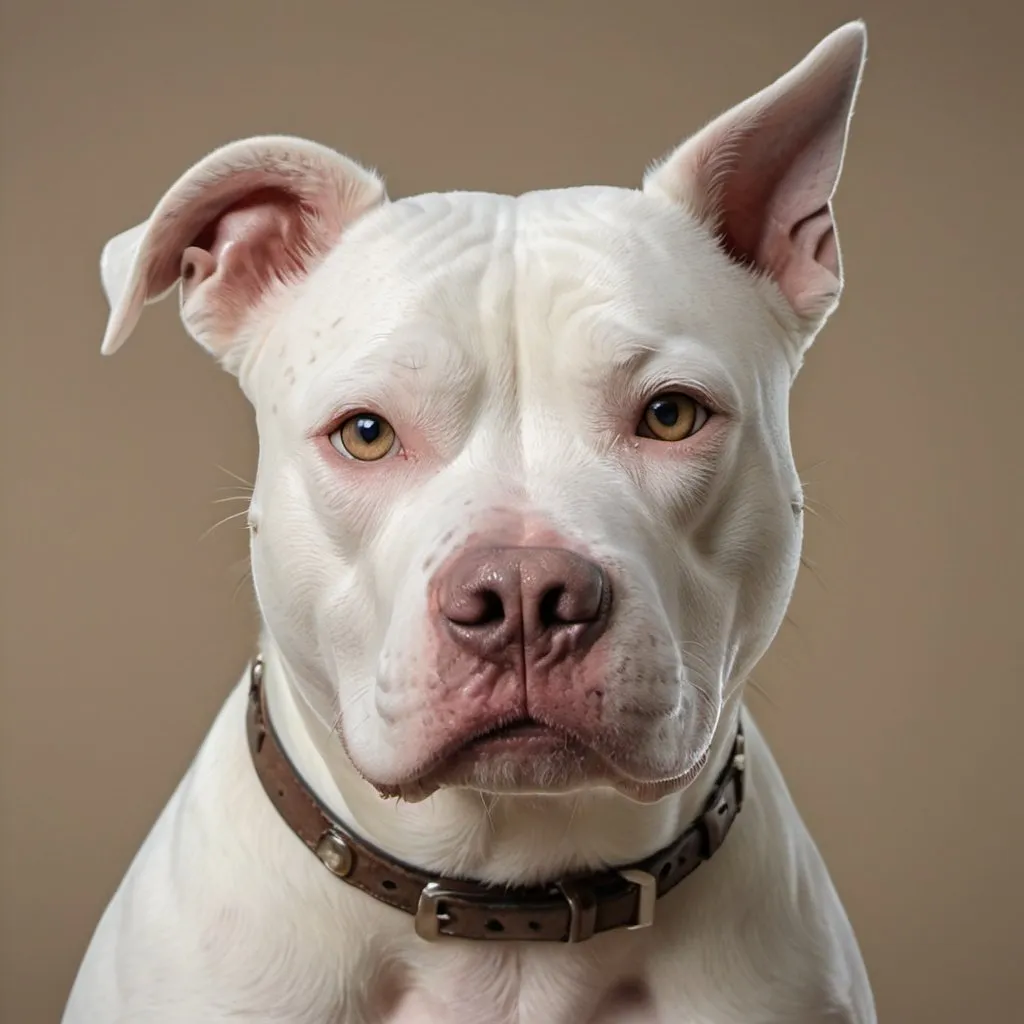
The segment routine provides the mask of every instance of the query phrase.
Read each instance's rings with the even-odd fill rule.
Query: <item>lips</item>
[[[469,745],[498,740],[528,738],[549,734],[554,734],[555,730],[529,717],[523,717],[496,727],[470,741]]]
[[[466,755],[481,756],[489,753],[508,752],[527,747],[534,748],[541,746],[557,746],[563,748],[573,745],[577,742],[564,733],[527,716],[502,724],[472,739],[454,752],[454,756]]]
[[[456,744],[404,781],[385,785],[368,779],[383,797],[399,796],[411,803],[419,802],[443,787],[464,787],[497,793],[557,793],[599,784],[611,785],[640,802],[652,802],[687,785],[703,767],[707,751],[684,772],[669,778],[650,780],[635,777],[618,765],[618,758],[566,730],[548,725],[528,716],[522,716],[493,726]]]
[[[364,769],[352,758],[357,771],[384,797],[398,796],[412,803],[426,798],[441,788],[466,788],[495,793],[544,794],[608,785],[646,802],[683,786],[699,767],[692,756],[674,772],[671,764],[644,761],[642,757],[650,728],[667,725],[674,715],[623,715],[619,728],[593,728],[593,708],[578,708],[563,701],[547,708],[541,692],[537,715],[522,705],[526,702],[509,699],[505,707],[458,720],[459,716],[448,716],[438,741],[423,743],[422,758],[398,777],[382,777]]]
[[[607,773],[598,755],[580,740],[563,730],[549,726],[527,715],[499,724],[465,740],[436,761],[431,768],[418,776],[414,784],[398,788],[404,798],[413,801],[424,798],[437,789],[446,786],[463,786],[493,792],[556,792],[582,785]]]

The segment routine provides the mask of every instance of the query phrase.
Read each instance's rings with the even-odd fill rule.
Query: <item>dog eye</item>
[[[643,417],[637,429],[637,435],[665,442],[677,442],[692,436],[703,427],[710,415],[709,411],[690,396],[684,393],[671,392],[657,396],[645,408]]]
[[[345,457],[364,462],[378,461],[392,453],[397,448],[397,436],[392,426],[384,418],[368,413],[360,413],[348,418],[330,434],[329,439],[333,447]]]

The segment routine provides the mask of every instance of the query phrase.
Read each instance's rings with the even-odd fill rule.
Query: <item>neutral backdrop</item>
[[[246,401],[179,327],[173,301],[150,311],[125,351],[107,362],[98,353],[105,313],[96,264],[104,240],[145,217],[166,186],[205,151],[240,135],[281,131],[314,137],[383,170],[392,194],[463,188],[512,192],[579,183],[637,184],[647,163],[717,112],[771,81],[843,20],[866,17],[871,54],[837,206],[848,284],[843,306],[814,349],[794,395],[794,443],[813,504],[804,573],[786,627],[755,677],[767,695],[750,697],[845,900],[869,964],[883,1022],[1019,1022],[1024,991],[1024,802],[1020,797],[1024,662],[1020,395],[1024,376],[1020,274],[1024,8],[993,3],[835,2],[404,2],[5,0],[0,5],[0,295],[2,382],[2,704],[0,722],[2,907],[0,1019],[11,1024],[55,1022],[95,922],[252,650],[257,618],[244,576],[245,534],[235,519],[204,535],[233,506],[214,503],[253,472],[256,440]]]

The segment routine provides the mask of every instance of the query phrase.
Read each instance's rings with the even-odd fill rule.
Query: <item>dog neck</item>
[[[536,884],[561,875],[633,862],[667,845],[697,817],[731,749],[739,708],[738,700],[724,708],[706,765],[691,785],[652,804],[639,803],[609,788],[558,795],[494,795],[466,789],[441,789],[417,804],[383,797],[356,772],[338,737],[311,708],[292,669],[269,638],[264,638],[264,681],[268,705],[281,746],[304,781],[327,808],[346,827],[392,857],[423,870],[495,884]]]

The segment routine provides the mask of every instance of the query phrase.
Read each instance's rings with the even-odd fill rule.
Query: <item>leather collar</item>
[[[251,666],[247,721],[248,742],[255,770],[270,800],[289,827],[334,875],[382,902],[413,916],[416,934],[427,941],[447,937],[482,940],[581,942],[602,931],[645,928],[653,924],[656,900],[671,890],[719,849],[740,810],[744,794],[744,737],[740,723],[727,765],[718,778],[703,811],[674,842],[646,859],[625,867],[562,878],[548,885],[503,887],[431,875],[395,859],[356,836],[324,806],[303,781],[278,741],[265,701],[262,658],[255,659]]]

